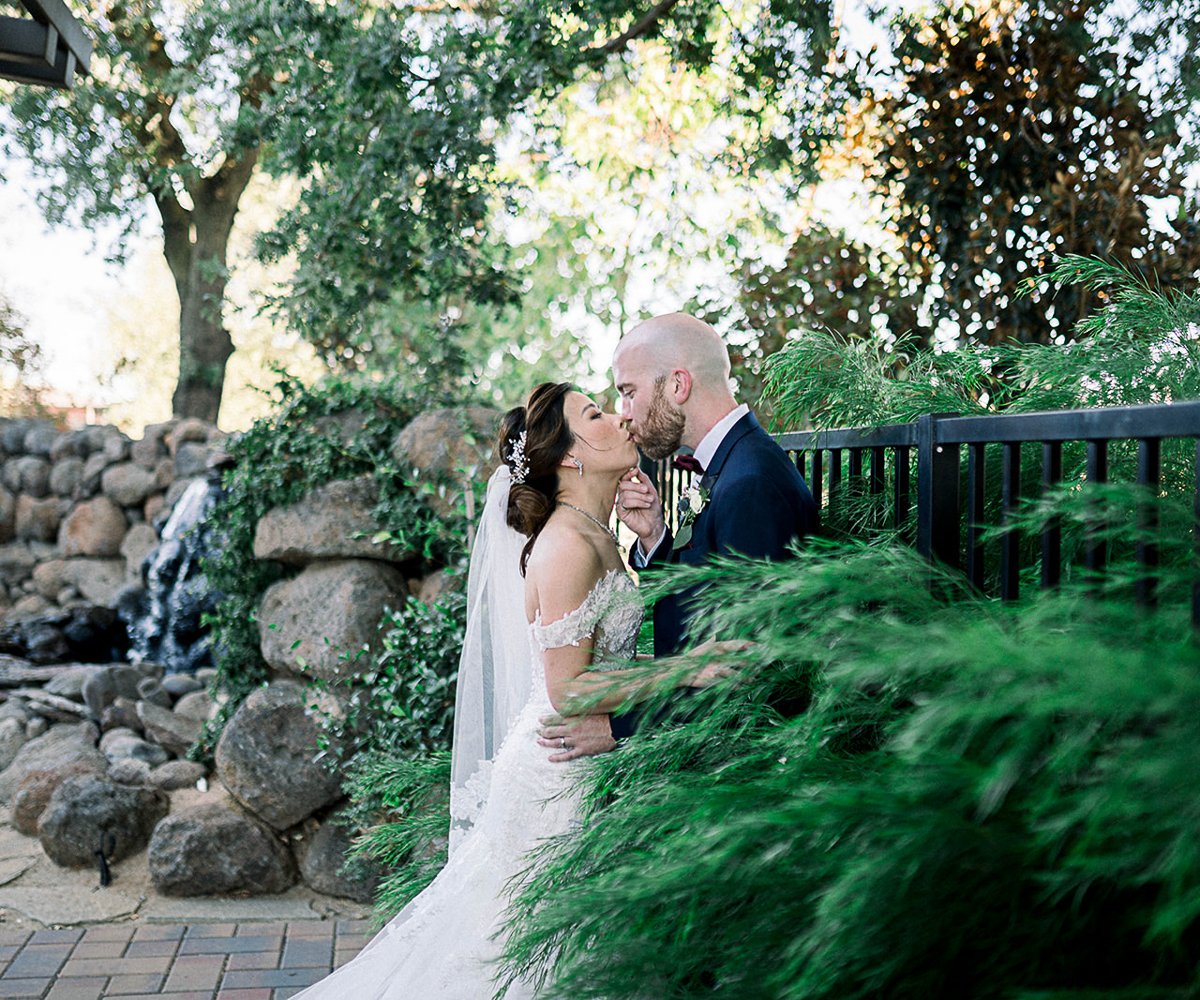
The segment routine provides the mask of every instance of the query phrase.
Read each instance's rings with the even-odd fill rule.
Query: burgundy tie
[[[699,461],[692,455],[676,455],[672,460],[672,466],[676,469],[696,474],[703,474],[705,470]]]

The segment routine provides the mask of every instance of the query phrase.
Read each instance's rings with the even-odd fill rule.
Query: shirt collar
[[[705,436],[694,451],[694,458],[707,470],[722,442],[736,423],[749,413],[748,404],[743,403],[736,407],[716,424]]]

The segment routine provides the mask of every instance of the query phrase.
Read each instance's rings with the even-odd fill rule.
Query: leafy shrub
[[[1136,487],[1111,486],[1090,495],[1077,484],[1024,508],[1009,527],[1033,539],[1049,517],[1062,517],[1067,538],[1097,524],[1091,502],[1102,500],[1099,524],[1113,560],[1103,584],[1067,573],[1065,586],[1006,604],[978,596],[958,573],[930,564],[882,530],[870,542],[810,540],[787,564],[726,560],[667,574],[661,588],[709,587],[697,633],[754,639],[736,681],[697,693],[685,724],[663,724],[589,764],[583,776],[584,813],[580,827],[550,841],[535,855],[510,911],[504,971],[542,981],[546,996],[616,1000],[721,996],[767,1000],[962,997],[1194,997],[1200,932],[1200,801],[1195,780],[1200,732],[1200,644],[1192,627],[1194,479],[1164,451],[1154,609],[1135,605],[1131,582],[1146,570],[1129,562],[1148,497]],[[904,421],[930,409],[969,412],[1199,397],[1200,296],[1164,295],[1118,274],[1111,307],[1088,322],[1090,339],[1069,347],[1012,348],[1000,372],[979,365],[984,352],[915,357],[878,367],[870,346],[819,338],[798,342],[771,369],[794,409],[827,426]],[[1111,267],[1075,261],[1075,279],[1112,281]]]
[[[285,575],[285,567],[253,557],[253,540],[257,522],[270,508],[295,502],[316,487],[330,481],[371,474],[379,485],[380,499],[374,513],[381,527],[376,541],[394,541],[419,554],[407,575],[415,575],[462,558],[468,522],[463,509],[455,517],[439,517],[421,498],[446,484],[414,481],[410,470],[398,468],[389,450],[396,433],[427,407],[451,405],[449,399],[415,397],[405,381],[337,376],[310,388],[285,375],[277,386],[278,403],[274,413],[228,443],[235,462],[223,480],[224,492],[211,516],[218,527],[217,549],[205,560],[204,570],[220,599],[208,621],[213,633],[218,687],[229,695],[220,716],[210,724],[193,752],[196,757],[210,756],[225,722],[249,692],[269,678],[269,670],[261,656],[255,615],[265,589]]]
[[[1160,291],[1148,278],[1114,264],[1085,257],[1065,257],[1050,274],[1048,280],[1062,286],[1080,284],[1103,295],[1109,304],[1077,326],[1078,340],[1068,344],[1026,344],[968,345],[944,352],[917,348],[913,343],[848,337],[833,331],[807,331],[767,361],[766,387],[780,428],[796,429],[808,422],[819,428],[866,426],[913,420],[926,413],[949,412],[972,415],[1009,411],[1029,412],[1106,405],[1128,405],[1200,398],[1200,292],[1177,290]]]
[[[381,624],[383,642],[370,667],[332,683],[314,682],[316,686],[331,688],[344,708],[344,715],[326,720],[327,744],[395,755],[406,755],[448,749],[452,732],[458,662],[465,631],[465,594],[450,590],[429,606],[416,599],[387,614]]]
[[[1070,588],[1013,605],[972,598],[954,574],[929,587],[931,567],[904,546],[814,544],[786,565],[730,561],[679,575],[676,584],[710,583],[708,629],[756,640],[738,685],[704,693],[704,706],[684,725],[662,727],[591,763],[582,828],[548,844],[514,906],[508,968],[547,978],[550,997],[637,998],[721,995],[759,998],[994,997],[1084,989],[1101,996],[1185,995],[1196,975],[1192,943],[1200,929],[1200,856],[1192,847],[1200,809],[1194,778],[1200,727],[1200,650],[1189,624],[1189,586],[1178,565],[1162,574],[1160,610],[1147,611],[1121,599],[1096,600]],[[798,715],[779,710],[804,685],[809,707]]]

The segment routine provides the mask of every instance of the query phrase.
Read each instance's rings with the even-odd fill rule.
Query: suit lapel
[[[747,412],[729,431],[719,445],[700,482],[701,488],[711,492],[720,472],[736,444],[747,435],[761,428],[753,412]]]

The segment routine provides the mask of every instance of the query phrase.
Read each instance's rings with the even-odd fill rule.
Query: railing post
[[[918,472],[917,507],[917,549],[926,558],[934,558],[956,569],[960,566],[959,547],[960,538],[959,525],[959,447],[955,445],[942,446],[937,439],[937,421],[957,414],[925,414],[917,420]]]

